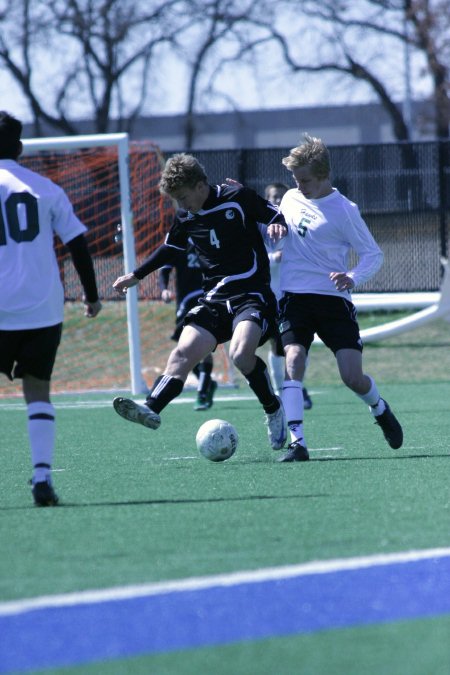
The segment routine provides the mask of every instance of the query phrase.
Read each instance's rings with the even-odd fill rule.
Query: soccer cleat
[[[146,427],[152,429],[157,429],[161,423],[160,415],[153,411],[146,405],[139,404],[132,400],[120,397],[118,397],[113,400],[113,406],[115,410],[120,416],[129,421],[141,424]]]
[[[276,460],[282,462],[303,462],[309,460],[309,454],[307,448],[301,445],[299,441],[294,441],[289,444],[287,452],[281,457]]]
[[[313,403],[308,392],[306,388],[302,388],[303,395],[304,409],[309,411],[312,407]]]
[[[391,448],[398,449],[402,446],[403,440],[403,431],[400,424],[392,412],[388,403],[384,401],[386,407],[385,410],[382,414],[375,417],[375,423],[381,427],[385,438]]]
[[[268,435],[271,446],[274,450],[278,450],[284,447],[287,437],[287,424],[285,412],[280,398],[277,395],[277,399],[279,403],[279,408],[273,413],[265,413],[266,420],[266,424],[268,427]]]
[[[194,407],[194,410],[199,411],[207,410],[212,407],[213,403],[213,397],[218,385],[216,381],[211,380],[207,392],[204,394],[199,393],[198,396],[197,401]]]
[[[49,480],[45,481],[33,483],[33,481],[29,481],[32,486],[32,494],[34,499],[35,505],[40,507],[51,506],[55,506],[59,503],[59,499],[54,490]]]

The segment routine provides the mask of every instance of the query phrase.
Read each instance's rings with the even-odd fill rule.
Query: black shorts
[[[276,336],[277,330],[276,326],[277,320],[277,306],[275,297],[270,289],[262,293],[247,293],[221,301],[210,301],[202,298],[196,306],[185,316],[185,324],[193,323],[209,331],[215,338],[218,344],[224,343],[230,340],[238,323],[244,320],[248,320],[254,322],[262,329],[262,335],[259,345],[263,344],[270,338]]]
[[[41,380],[50,381],[62,332],[62,324],[57,324],[52,326],[34,329],[12,330],[0,330],[0,369],[11,381],[15,378],[21,378],[25,375],[31,375]]]
[[[185,324],[185,319],[190,310],[197,305],[199,300],[199,296],[203,295],[203,291],[199,291],[199,293],[191,298],[187,301],[182,303],[177,309],[176,318],[176,324],[174,332],[171,336],[171,340],[178,341]]]
[[[352,302],[337,296],[313,294],[305,294],[285,293],[279,302],[280,314],[279,330],[284,348],[291,344],[300,344],[308,351],[316,334],[334,354],[341,349],[354,349],[359,351],[363,350],[357,319],[356,309]]]

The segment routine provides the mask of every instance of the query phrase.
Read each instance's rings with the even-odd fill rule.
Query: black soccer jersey
[[[262,236],[258,228],[258,223],[269,224],[275,221],[284,223],[284,219],[275,207],[250,189],[227,186],[210,186],[210,193],[201,210],[194,214],[183,210],[178,210],[173,224],[166,238],[166,245],[175,249],[186,251],[191,242],[198,255],[203,275],[203,287],[208,300],[220,300],[247,292],[257,292],[271,283],[268,257]]]

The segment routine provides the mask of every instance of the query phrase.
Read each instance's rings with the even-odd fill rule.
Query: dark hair
[[[22,123],[11,115],[5,111],[0,111],[0,159],[16,159],[20,155],[21,145]]]
[[[289,186],[284,183],[280,182],[274,182],[267,184],[265,187],[265,192],[269,191],[271,189],[284,190],[285,192],[289,190]]]

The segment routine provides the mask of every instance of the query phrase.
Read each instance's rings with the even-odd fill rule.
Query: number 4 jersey
[[[64,294],[54,247],[55,234],[65,243],[86,232],[86,228],[75,215],[71,203],[63,190],[49,179],[29,170],[12,160],[0,160],[0,286],[2,290],[0,297],[0,330],[12,330],[44,327],[63,322]]]
[[[279,214],[278,209],[260,197],[251,189],[226,186],[211,186],[209,195],[201,210],[194,214],[183,210],[178,211],[173,224],[166,238],[165,245],[176,249],[186,250],[190,242],[195,247],[203,275],[203,286],[207,300],[222,300],[248,292],[257,292],[271,283],[268,257],[262,236],[258,228],[258,223],[269,224],[275,221],[284,223],[284,218]]]

